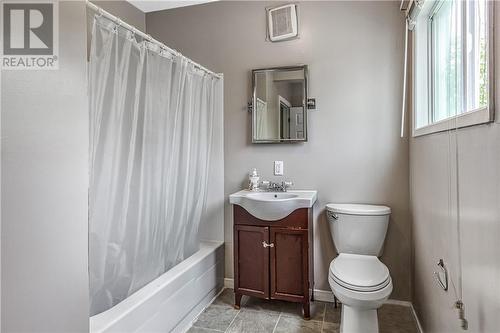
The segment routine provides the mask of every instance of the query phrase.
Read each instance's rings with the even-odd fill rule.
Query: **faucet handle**
[[[271,182],[267,180],[262,180],[259,185],[259,188],[266,190],[268,190],[271,184]]]
[[[283,181],[282,184],[283,188],[285,188],[285,189],[294,185],[292,181]]]

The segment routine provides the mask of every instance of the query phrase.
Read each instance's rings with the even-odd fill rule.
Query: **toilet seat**
[[[341,286],[352,291],[363,292],[372,292],[380,290],[386,287],[391,281],[389,271],[385,265],[375,256],[341,253],[331,262],[329,272],[329,277]]]

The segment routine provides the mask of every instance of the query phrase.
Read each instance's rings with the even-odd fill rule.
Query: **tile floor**
[[[340,305],[336,310],[332,303],[317,302],[311,303],[311,320],[305,321],[302,317],[302,308],[300,304],[277,301],[268,301],[244,296],[241,303],[241,310],[233,309],[234,297],[232,289],[225,289],[217,298],[197,319],[189,330],[188,333],[208,333],[213,332],[250,333],[338,333],[340,325]],[[384,305],[379,311],[379,319],[380,333],[419,333],[410,308],[396,305]]]

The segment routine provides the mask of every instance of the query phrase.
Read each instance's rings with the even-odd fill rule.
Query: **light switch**
[[[274,164],[274,175],[278,176],[282,176],[284,173],[284,166],[283,161],[275,161]]]

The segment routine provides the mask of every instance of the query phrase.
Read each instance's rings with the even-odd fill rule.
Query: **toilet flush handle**
[[[327,215],[335,220],[338,220],[338,215],[332,212],[328,211],[327,210]]]

